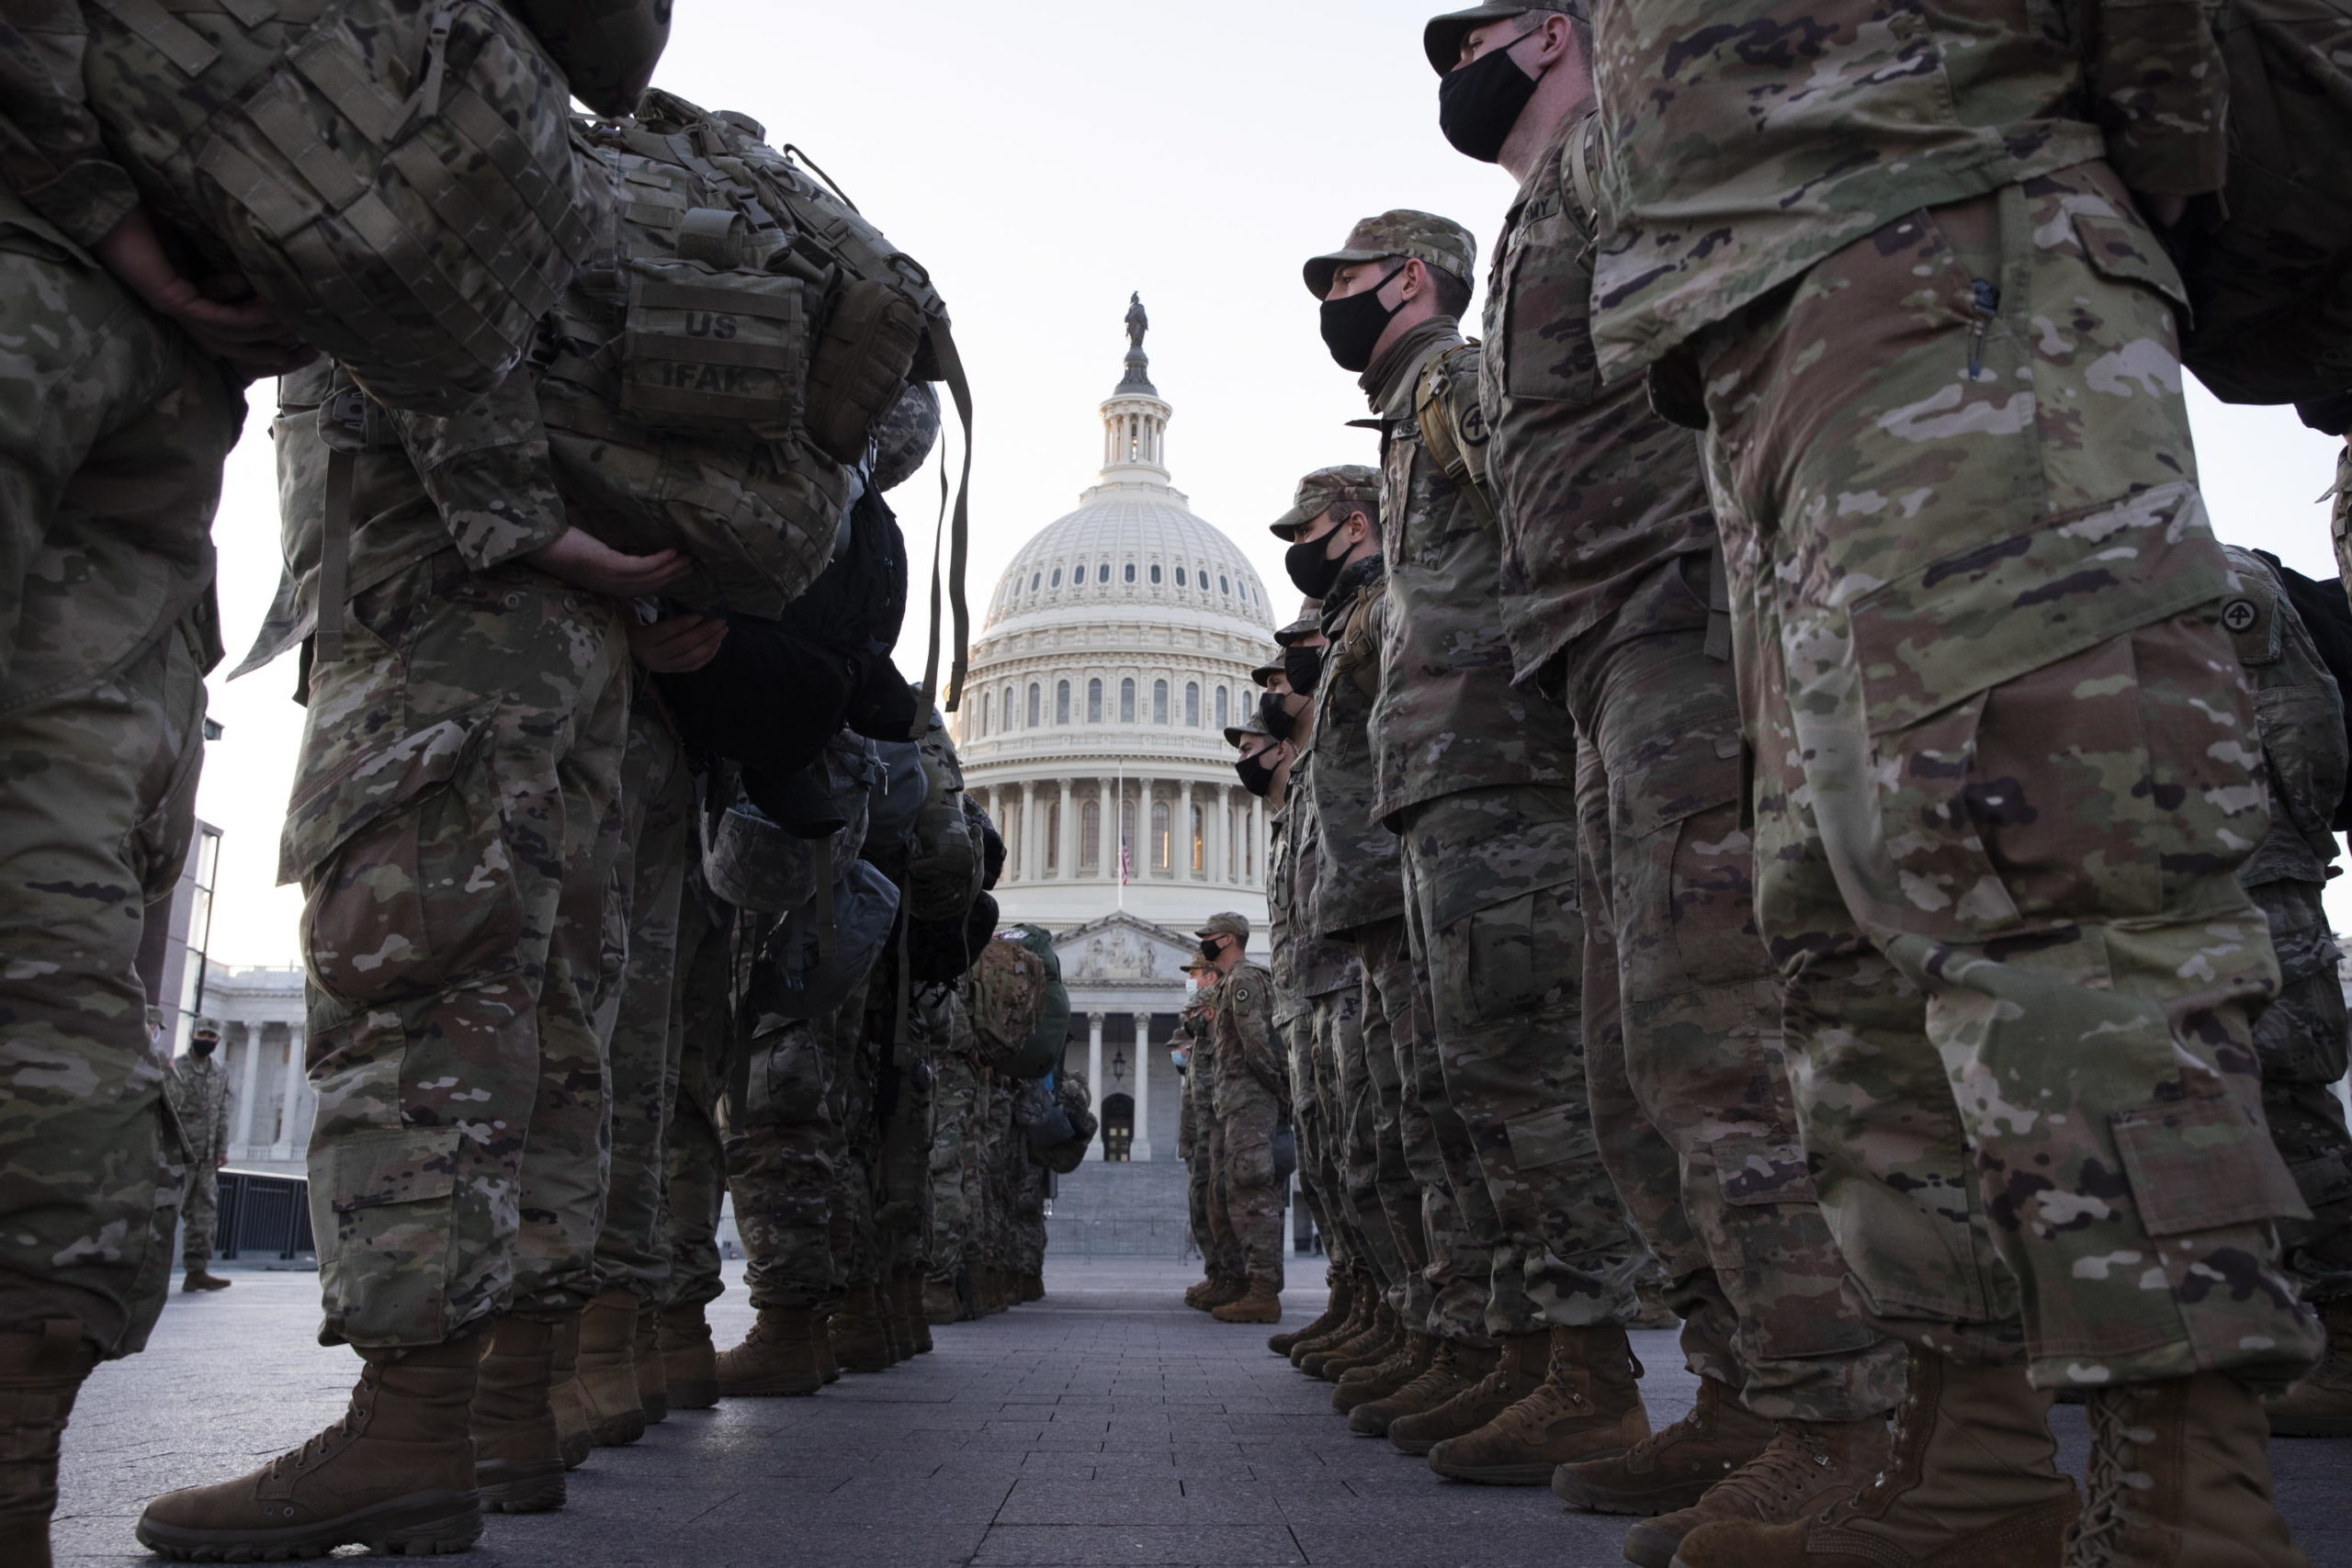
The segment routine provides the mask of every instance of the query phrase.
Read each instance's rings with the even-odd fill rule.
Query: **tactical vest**
[[[585,174],[569,138],[566,80],[534,36],[502,6],[481,0],[92,0],[85,76],[89,106],[147,203],[200,249],[213,268],[242,273],[295,333],[344,364],[379,402],[417,412],[447,413],[514,367],[587,250],[599,183]]]

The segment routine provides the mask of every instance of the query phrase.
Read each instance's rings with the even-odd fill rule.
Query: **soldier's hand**
[[[167,252],[149,213],[137,207],[94,247],[99,261],[151,310],[178,324],[206,352],[255,376],[284,374],[315,359],[318,351],[298,341],[241,275],[220,275],[198,283],[183,275]]]
[[[602,543],[577,527],[571,527],[560,537],[526,557],[532,565],[574,588],[618,598],[632,598],[652,593],[678,581],[691,570],[691,561],[673,548],[644,556],[630,556]]]
[[[724,619],[686,615],[649,624],[632,625],[628,631],[632,654],[638,663],[652,672],[673,674],[691,672],[704,668],[715,657],[729,628]]]

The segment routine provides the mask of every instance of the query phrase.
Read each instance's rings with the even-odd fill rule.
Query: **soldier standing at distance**
[[[1212,1165],[1248,1278],[1245,1293],[1211,1310],[1217,1322],[1235,1324],[1279,1322],[1284,1277],[1286,1194],[1275,1168],[1273,1144],[1286,1094],[1282,1055],[1272,1026],[1272,987],[1271,973],[1245,957],[1250,922],[1237,912],[1215,914],[1197,933],[1202,950],[1220,976],[1212,1025],[1216,1069],[1213,1103]]]
[[[1306,264],[1306,286],[1324,302],[1324,338],[1342,367],[1355,369],[1381,427],[1388,609],[1372,739],[1380,776],[1374,814],[1400,838],[1413,966],[1430,1021],[1423,1097],[1471,1249],[1454,1267],[1487,1266],[1483,1326],[1503,1351],[1492,1373],[1442,1405],[1391,1416],[1390,1439],[1455,1480],[1542,1485],[1559,1463],[1618,1453],[1650,1432],[1623,1325],[1638,1309],[1632,1285],[1646,1258],[1594,1147],[1579,1006],[1583,933],[1577,876],[1575,738],[1564,708],[1516,685],[1500,613],[1502,540],[1495,508],[1480,481],[1487,432],[1477,399],[1479,355],[1457,332],[1477,247],[1461,226],[1426,213],[1395,211],[1360,222],[1342,248]]]
[[[2095,4],[2072,8],[2064,32],[2038,10],[1896,11],[1862,0],[1611,0],[1595,13],[1605,205],[1592,330],[1604,381],[1646,372],[1664,412],[1705,428],[1758,785],[1758,927],[1786,981],[1792,1084],[1826,1213],[1867,1299],[1913,1350],[1896,1458],[1876,1488],[1792,1525],[1717,1521],[1683,1540],[1682,1568],[2052,1561],[2064,1548],[2073,1565],[2301,1562],[2269,1499],[2261,1394],[2300,1376],[2321,1340],[2278,1264],[2274,1224],[2301,1204],[2263,1124],[2252,1021],[2278,983],[2267,927],[2235,874],[2267,829],[2257,730],[2220,614],[2229,572],[2203,517],[2177,361],[2181,283],[2152,228],[2222,183],[2225,74],[2200,6]],[[2044,1425],[2052,1389],[2089,1391],[2092,1494],[2080,1523]]]
[[[1170,1043],[1182,1081],[1177,1146],[1186,1168],[1188,1224],[1192,1239],[1203,1260],[1204,1278],[1184,1292],[1185,1304],[1203,1311],[1202,1301],[1226,1284],[1226,1259],[1220,1255],[1210,1215],[1213,1178],[1208,1156],[1208,1133],[1211,1120],[1205,1069],[1215,979],[1214,966],[1204,958],[1194,957],[1182,966],[1193,986]]]
[[[1845,1264],[1817,1208],[1781,1061],[1781,994],[1755,924],[1738,704],[1727,624],[1709,611],[1721,570],[1697,437],[1657,416],[1639,378],[1601,386],[1588,329],[1594,222],[1577,163],[1595,153],[1587,0],[1487,5],[1432,19],[1423,39],[1442,85],[1442,124],[1457,151],[1507,167],[1521,182],[1490,270],[1480,398],[1491,434],[1485,466],[1502,507],[1503,609],[1517,678],[1563,700],[1579,733],[1587,933],[1587,1049],[1599,1143],[1640,1231],[1666,1260],[1690,1369],[1702,1377],[1696,1408],[1620,1459],[1595,1459],[1563,1471],[1555,1484],[1568,1501],[1611,1512],[1672,1513],[1634,1529],[1626,1555],[1642,1568],[1668,1568],[1679,1538],[1721,1511],[1794,1518],[1874,1475],[1885,1457],[1885,1415],[1903,1396],[1903,1351],[1844,1303]]]
[[[221,1034],[219,1024],[206,1019],[193,1026],[188,1052],[173,1063],[168,1093],[187,1146],[187,1181],[181,1209],[184,1292],[228,1289],[232,1281],[209,1273],[217,1221],[219,1170],[227,1158],[229,1087],[225,1068],[216,1056]]]

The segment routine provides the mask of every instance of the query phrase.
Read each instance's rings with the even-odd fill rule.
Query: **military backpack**
[[[2207,0],[2229,79],[2229,153],[2222,222],[2201,231],[2192,222],[2167,239],[2188,288],[2192,312],[2182,351],[2187,366],[2222,400],[2245,403],[2303,402],[2352,389],[2352,0]]]
[[[586,251],[602,184],[587,172],[570,139],[565,77],[523,22],[493,0],[91,0],[85,78],[89,106],[147,204],[187,236],[215,269],[242,273],[296,334],[344,364],[378,400],[396,409],[446,414],[514,367]]]
[[[971,972],[970,1018],[983,1059],[1001,1068],[1022,1052],[1046,1013],[1046,973],[1043,960],[1021,943],[1001,931],[986,944]]]

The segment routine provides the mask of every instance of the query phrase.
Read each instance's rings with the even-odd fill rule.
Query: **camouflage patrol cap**
[[[1430,62],[1440,75],[1449,74],[1459,63],[1462,40],[1471,32],[1489,22],[1537,12],[1555,12],[1587,22],[1590,20],[1589,0],[1523,0],[1514,3],[1486,4],[1434,17],[1424,26],[1424,49]]]
[[[219,1021],[209,1018],[198,1018],[191,1027],[191,1038],[211,1038],[217,1042],[222,1037],[223,1030]]]
[[[1333,276],[1342,265],[1393,257],[1417,259],[1466,284],[1475,278],[1478,243],[1470,231],[1451,220],[1414,209],[1396,209],[1359,221],[1340,250],[1309,259],[1302,270],[1306,288],[1319,300],[1328,295]]]
[[[1250,921],[1238,912],[1227,911],[1213,915],[1194,934],[1204,938],[1214,935],[1227,935],[1246,942],[1251,931]]]
[[[1253,737],[1270,739],[1276,739],[1264,727],[1256,708],[1252,706],[1246,716],[1238,723],[1227,727],[1223,732],[1227,743],[1238,749]]]
[[[1285,674],[1285,664],[1278,659],[1252,669],[1251,677],[1254,684],[1261,688],[1269,687],[1272,677]]]
[[[1380,477],[1374,468],[1352,463],[1318,469],[1303,478],[1295,492],[1292,508],[1269,527],[1273,536],[1287,542],[1293,540],[1300,529],[1340,503],[1351,502],[1361,505],[1376,519],[1380,497]]]
[[[1321,634],[1321,603],[1311,600],[1306,602],[1298,619],[1276,631],[1273,636],[1278,645],[1287,649],[1308,637]]]

